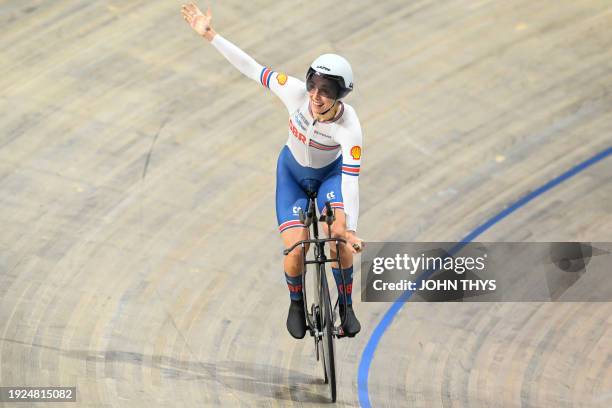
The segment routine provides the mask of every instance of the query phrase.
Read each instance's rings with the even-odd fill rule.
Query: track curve
[[[275,98],[238,74],[210,47],[190,32],[180,17],[178,1],[3,2],[0,6],[0,127],[0,386],[77,386],[79,406],[319,406],[328,400],[311,342],[292,340],[284,328],[287,299],[273,209],[275,156],[285,141],[285,111]],[[333,51],[346,55],[356,71],[356,90],[348,101],[358,112],[365,136],[361,197],[360,234],[369,241],[456,241],[510,204],[589,157],[612,146],[611,7],[604,2],[452,1],[441,4],[429,0],[334,3],[225,2],[212,4],[217,30],[263,63],[298,76],[318,53]],[[549,406],[608,407],[612,390],[610,304],[408,304],[402,309],[379,342],[367,383],[372,406]],[[582,172],[486,231],[479,239],[493,241],[612,240],[612,163],[608,158]],[[338,341],[338,406],[359,405],[358,363],[366,344],[390,304],[356,303],[364,331],[355,339]]]

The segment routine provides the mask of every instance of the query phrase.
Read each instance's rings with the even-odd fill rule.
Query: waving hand
[[[202,12],[195,3],[190,3],[190,4],[182,6],[181,12],[184,18],[190,25],[194,31],[210,40],[211,40],[214,35],[214,31],[211,25],[212,15],[210,7],[208,7],[206,13],[202,13]]]

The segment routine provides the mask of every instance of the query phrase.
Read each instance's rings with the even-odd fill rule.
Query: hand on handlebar
[[[361,238],[357,237],[354,231],[347,231],[345,235],[345,238],[347,242],[347,245],[349,249],[353,254],[360,253],[363,249],[364,245],[365,245],[363,240]]]

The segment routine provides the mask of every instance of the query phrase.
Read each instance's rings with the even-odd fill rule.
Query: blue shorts
[[[317,191],[317,205],[320,213],[326,201],[330,201],[332,207],[344,209],[341,189],[342,171],[342,156],[338,157],[333,163],[318,169],[301,166],[294,158],[287,146],[284,146],[280,153],[277,164],[276,207],[277,220],[279,225],[279,231],[281,232],[290,228],[305,227],[299,220],[299,209],[306,211],[308,197],[306,191]]]

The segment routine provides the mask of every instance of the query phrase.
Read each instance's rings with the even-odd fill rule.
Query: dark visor
[[[332,99],[337,99],[339,92],[339,87],[338,83],[334,80],[323,76],[317,73],[313,73],[307,78],[306,85],[307,91],[310,92],[316,88],[322,96]]]

